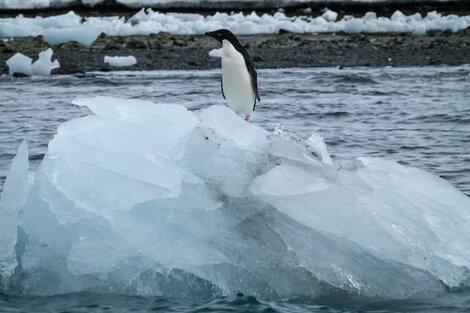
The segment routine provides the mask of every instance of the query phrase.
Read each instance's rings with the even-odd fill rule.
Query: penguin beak
[[[216,35],[216,32],[206,32],[205,35],[213,38],[217,40],[218,41],[219,41]]]

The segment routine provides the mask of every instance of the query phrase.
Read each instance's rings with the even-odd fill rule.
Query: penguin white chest
[[[228,40],[223,40],[222,73],[222,86],[225,98],[230,108],[238,114],[251,115],[253,109],[255,98],[255,94],[252,86],[251,77],[248,71],[243,55],[236,50]]]

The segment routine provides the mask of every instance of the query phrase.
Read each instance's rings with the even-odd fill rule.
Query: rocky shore
[[[239,38],[251,55],[257,68],[320,67],[348,67],[367,66],[374,67],[393,66],[397,67],[439,65],[453,65],[470,64],[470,28],[457,33],[437,32],[422,36],[415,36],[408,34],[296,34],[283,32],[273,35],[262,35],[240,36]],[[177,36],[163,33],[146,36],[110,37],[103,34],[89,47],[73,42],[57,45],[48,45],[40,36],[33,38],[17,38],[7,41],[0,41],[0,74],[6,74],[9,70],[4,62],[18,51],[35,59],[39,52],[51,47],[54,51],[54,58],[58,59],[61,65],[60,69],[54,70],[53,74],[67,74],[116,70],[103,62],[104,56],[123,56],[132,55],[136,57],[137,64],[127,68],[118,68],[122,70],[182,70],[220,68],[220,60],[208,56],[209,50],[220,47],[217,42],[205,36]]]

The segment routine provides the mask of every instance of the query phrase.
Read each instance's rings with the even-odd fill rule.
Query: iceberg
[[[61,124],[30,184],[26,184],[27,150],[23,144],[14,161],[2,195],[0,239],[3,247],[0,254],[1,274],[5,292],[33,295],[49,295],[83,291],[202,299],[241,292],[263,298],[276,299],[304,296],[314,297],[341,292],[369,297],[397,299],[437,295],[449,289],[468,286],[470,279],[470,199],[444,180],[424,171],[379,158],[360,158],[340,163],[330,157],[321,135],[315,134],[305,140],[279,128],[271,132],[241,119],[226,106],[212,106],[195,112],[180,106],[132,99],[97,97],[73,100],[75,105],[88,107],[93,114]]]

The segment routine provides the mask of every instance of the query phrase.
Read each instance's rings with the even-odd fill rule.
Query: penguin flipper
[[[224,93],[223,86],[223,82],[221,78],[221,89],[223,98],[226,99]]]
[[[255,110],[256,106],[256,100],[260,101],[260,98],[258,90],[257,79],[257,73],[251,60],[246,51],[244,51],[244,54],[246,54],[245,59],[245,63],[248,71],[250,75],[253,91],[255,94],[255,100],[253,106],[253,111]]]

